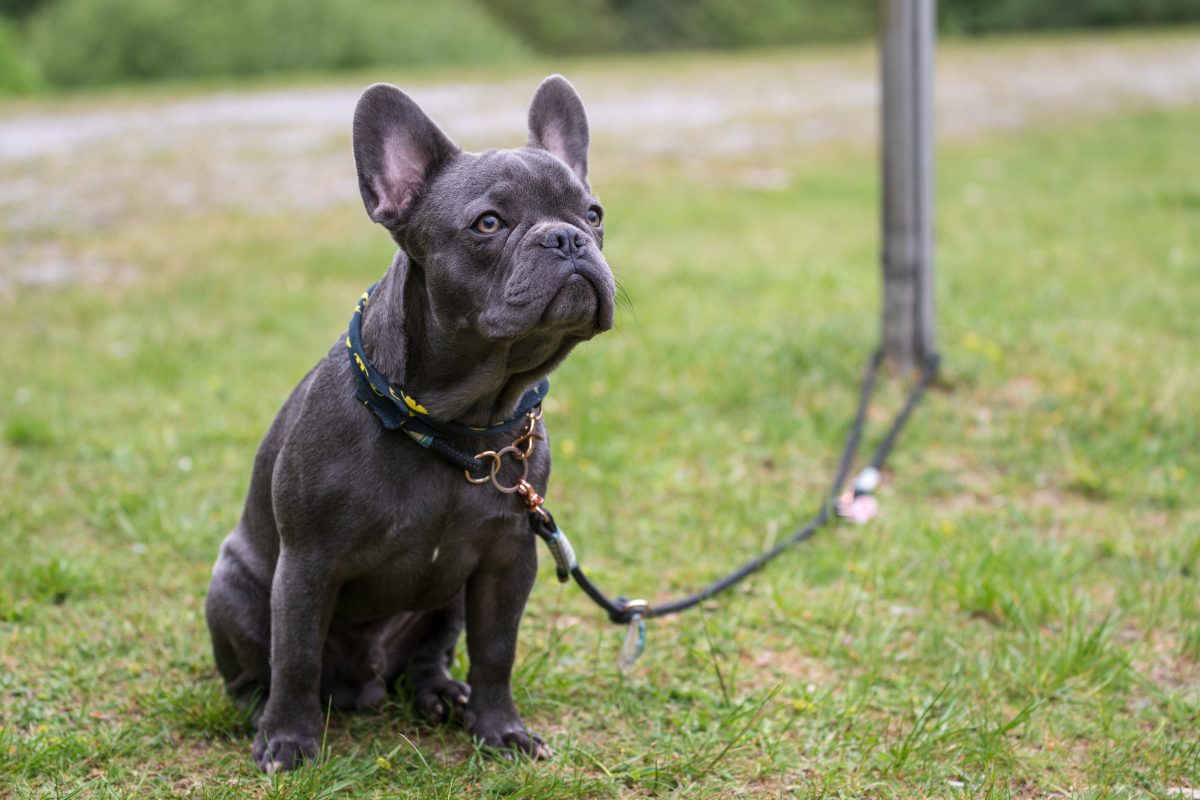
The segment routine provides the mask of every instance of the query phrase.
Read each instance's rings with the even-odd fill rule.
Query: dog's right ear
[[[393,232],[402,227],[416,199],[440,166],[459,150],[430,118],[405,94],[389,84],[375,84],[364,92],[357,103],[353,124],[353,149],[361,195],[369,217]]]

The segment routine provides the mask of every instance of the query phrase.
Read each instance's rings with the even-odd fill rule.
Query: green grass
[[[834,527],[700,612],[651,624],[646,653],[628,679],[613,667],[621,636],[574,588],[557,585],[548,556],[525,619],[514,689],[526,719],[558,752],[550,764],[496,761],[477,753],[462,731],[424,727],[401,698],[377,714],[330,717],[327,760],[288,776],[262,777],[251,766],[247,725],[222,694],[209,653],[201,606],[215,549],[238,515],[255,445],[290,388],[342,330],[354,299],[387,265],[388,240],[350,205],[297,218],[202,214],[182,229],[118,227],[66,244],[135,268],[134,278],[0,294],[0,797],[720,797],[727,796],[1146,797],[1200,784],[1200,502],[1200,385],[1196,344],[1200,337],[1200,109],[1122,115],[945,146],[939,171],[939,313],[945,372],[893,455],[879,519],[866,528]],[[787,531],[817,504],[848,423],[860,369],[877,336],[876,166],[869,151],[825,150],[778,164],[790,176],[785,189],[755,190],[699,181],[671,166],[618,175],[592,164],[609,216],[609,258],[634,304],[614,332],[581,348],[556,374],[548,414],[557,462],[548,500],[594,578],[612,592],[662,599],[705,583]],[[885,387],[873,435],[904,392],[896,380]]]

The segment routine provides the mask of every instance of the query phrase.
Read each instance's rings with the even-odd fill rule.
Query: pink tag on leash
[[[859,525],[866,524],[878,514],[879,506],[877,499],[873,495],[865,494],[855,495],[851,492],[844,492],[837,502],[836,509],[838,516]]]

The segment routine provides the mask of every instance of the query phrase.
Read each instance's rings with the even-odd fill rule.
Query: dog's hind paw
[[[414,704],[419,714],[430,722],[443,723],[463,719],[466,707],[471,691],[468,685],[445,676],[440,676],[422,681],[414,687]]]

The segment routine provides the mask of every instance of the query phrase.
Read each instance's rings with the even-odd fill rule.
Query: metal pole
[[[933,129],[933,60],[935,37],[936,0],[879,0],[882,101],[882,188],[883,338],[886,357],[902,370],[909,371],[935,352],[933,193],[934,168]]]

